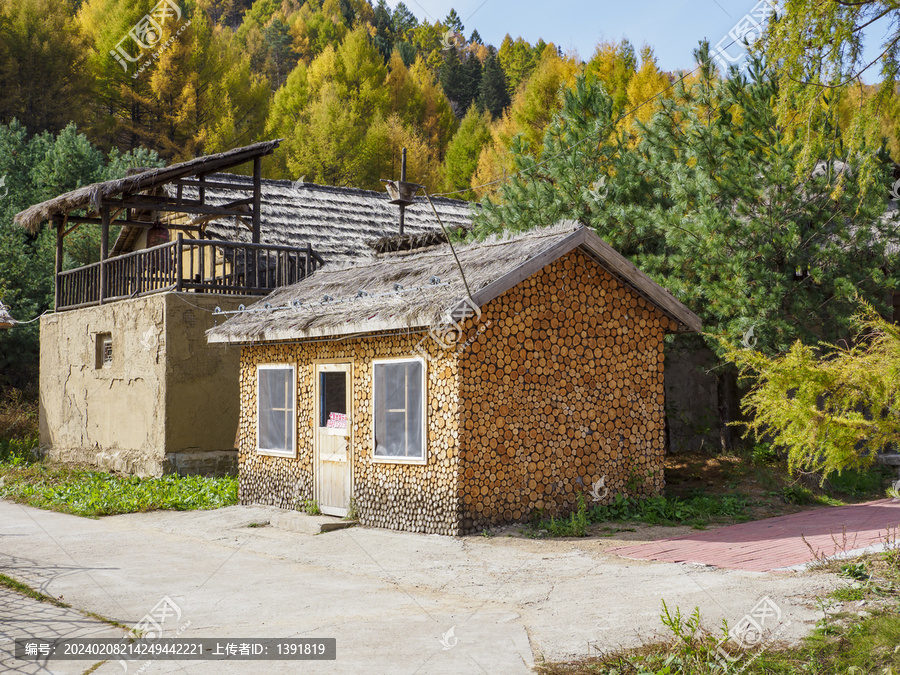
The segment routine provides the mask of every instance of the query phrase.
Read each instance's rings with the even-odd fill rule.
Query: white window
[[[426,395],[425,364],[423,359],[405,359],[403,360],[377,361],[373,363],[374,395],[374,414],[375,458],[388,461],[403,461],[425,463],[425,413]]]
[[[257,370],[258,378],[258,401],[257,432],[258,436],[257,449],[259,453],[295,457],[295,431],[296,427],[295,392],[295,367],[287,365],[259,365]]]

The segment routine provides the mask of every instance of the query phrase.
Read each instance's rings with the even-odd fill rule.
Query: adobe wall
[[[233,473],[236,469],[235,439],[239,404],[237,386],[239,349],[222,345],[206,345],[204,331],[213,324],[212,314],[186,305],[185,301],[210,309],[218,305],[227,310],[250,300],[236,296],[204,296],[196,294],[164,293],[43,316],[41,320],[40,385],[40,436],[51,459],[131,474],[151,476],[174,471],[181,473]],[[110,368],[96,368],[96,340],[99,333],[110,333],[113,341],[113,358]]]
[[[591,490],[602,478],[605,486],[596,490],[606,503],[617,493],[646,496],[658,494],[663,490],[664,426],[663,341],[668,319],[639,295],[619,283],[578,249],[541,270],[484,307],[479,321],[484,330],[460,357],[460,491],[463,531],[476,531],[494,524],[526,520],[536,512],[558,515],[573,510],[579,494],[592,504]]]
[[[313,400],[314,360],[353,360],[353,410],[351,418],[351,491],[354,509],[361,524],[409,531],[458,535],[458,516],[456,478],[458,471],[457,443],[458,433],[456,397],[457,371],[455,352],[442,350],[430,338],[421,343],[428,356],[426,363],[427,389],[427,464],[390,464],[373,461],[374,445],[372,410],[372,362],[375,358],[415,356],[423,335],[395,335],[331,342],[255,345],[243,347],[241,358],[241,408],[239,454],[240,475],[239,498],[242,504],[258,503],[299,510],[305,501],[315,499],[313,480],[314,405]],[[297,458],[274,457],[257,453],[257,407],[256,366],[264,363],[285,363],[295,365],[297,372]]]
[[[49,447],[49,455],[54,460],[88,465],[102,469],[141,475],[160,475],[165,462],[165,409],[162,403],[166,387],[164,358],[166,346],[164,295],[153,296],[47,315],[40,319],[40,433],[42,446]],[[99,333],[109,333],[113,339],[112,363],[109,368],[96,368],[96,340]]]

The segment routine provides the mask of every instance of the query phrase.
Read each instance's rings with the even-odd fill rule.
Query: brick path
[[[757,571],[770,571],[813,561],[815,557],[803,539],[820,554],[828,556],[886,542],[886,538],[900,542],[897,529],[900,524],[900,504],[890,498],[866,503],[837,507],[829,507],[783,516],[696,532],[688,535],[618,548],[609,551],[624,557],[660,561],[702,563],[724,568]]]

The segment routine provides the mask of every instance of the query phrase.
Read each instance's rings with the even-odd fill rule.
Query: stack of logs
[[[663,486],[664,427],[663,338],[666,331],[677,327],[649,302],[576,250],[496,299],[484,309],[480,321],[488,327],[462,355],[460,366],[461,397],[460,479],[461,529],[467,532],[502,523],[525,520],[539,514],[560,516],[575,508],[580,494],[588,504],[610,502],[617,493],[646,496],[659,493]]]

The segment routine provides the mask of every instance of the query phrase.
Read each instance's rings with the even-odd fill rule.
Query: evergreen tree
[[[439,80],[445,94],[453,106],[456,117],[462,117],[471,101],[470,96],[469,83],[466,70],[459,58],[456,46],[452,46],[445,50]]]
[[[509,89],[505,74],[495,51],[491,50],[484,64],[479,87],[477,101],[479,110],[487,110],[493,118],[499,117],[510,103]]]
[[[27,207],[96,181],[124,177],[126,170],[134,166],[162,166],[157,155],[144,151],[123,154],[113,149],[106,161],[99,150],[71,124],[55,136],[46,131],[30,136],[23,125],[15,121],[9,125],[0,125],[0,177],[5,177],[4,196],[0,203],[0,301],[9,306],[17,319],[29,320],[52,307],[55,265],[55,231],[48,227],[32,235],[13,223],[14,215]],[[39,357],[39,321],[0,332],[0,389],[14,387],[36,395]],[[70,268],[99,260],[99,227],[86,225],[66,236],[64,267]]]
[[[447,29],[455,33],[463,34],[465,29],[463,24],[458,14],[455,9],[451,8],[450,12],[443,22]]]
[[[487,200],[478,225],[483,232],[503,227],[528,228],[573,217],[595,228],[600,235],[668,289],[703,319],[706,331],[739,340],[752,326],[760,349],[772,354],[786,349],[798,338],[811,345],[823,340],[834,342],[849,335],[857,293],[881,309],[886,290],[897,287],[897,261],[887,253],[898,241],[898,222],[882,218],[884,198],[864,195],[857,175],[832,157],[818,170],[796,178],[803,145],[785,137],[769,102],[778,95],[779,82],[757,62],[749,82],[740,78],[720,83],[708,59],[707,45],[696,54],[701,68],[697,83],[679,88],[647,125],[638,125],[642,136],[636,149],[629,151],[615,132],[616,105],[599,83],[579,78],[575,89],[564,93],[563,109],[547,130],[542,150],[535,158],[516,142],[512,148],[520,174],[502,187],[496,200]]]
[[[416,60],[417,54],[417,48],[412,44],[405,41],[395,43],[395,48],[401,57],[403,62],[406,67],[411,67]]]
[[[479,33],[476,28],[472,33],[469,39],[469,44],[473,44],[484,45],[483,41]]]
[[[375,6],[373,23],[376,32],[373,40],[376,46],[382,54],[386,62],[389,60],[394,50],[394,36],[391,11],[385,0],[379,0]]]
[[[480,60],[473,54],[469,52],[464,63],[465,86],[466,94],[463,103],[465,108],[464,113],[475,103],[479,92],[482,74],[482,65]]]
[[[402,40],[407,40],[409,31],[415,29],[419,24],[418,20],[415,16],[409,9],[404,2],[400,1],[397,5],[394,10],[392,17],[392,22],[393,32],[395,39]]]
[[[292,48],[292,39],[289,26],[278,17],[274,17],[263,30],[263,35],[267,50],[267,66],[266,73],[271,87],[276,90],[282,85],[299,59]]]

